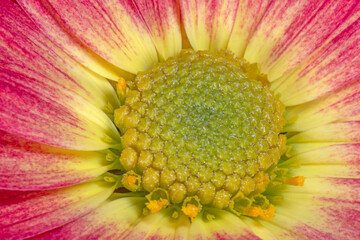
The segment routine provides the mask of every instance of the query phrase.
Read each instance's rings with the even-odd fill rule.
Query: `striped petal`
[[[160,57],[162,60],[166,60],[167,58],[177,56],[181,50],[182,44],[182,40],[180,24],[180,9],[178,5],[175,0],[164,1],[158,0],[134,0],[134,1],[144,20],[151,33],[153,39]]]
[[[270,80],[274,80],[297,65],[315,50],[323,44],[334,31],[345,21],[355,8],[358,2],[357,0],[350,1],[346,0],[337,1],[333,2],[324,0],[315,2],[311,0],[301,1],[284,1],[278,0],[271,3],[256,29],[250,41],[245,54],[245,58],[252,62],[260,63],[262,71],[267,74]]]
[[[306,60],[288,74],[286,74],[278,81],[283,82],[278,86],[272,86],[276,93],[280,93],[280,99],[285,105],[290,106],[307,102],[329,93],[341,87],[354,80],[360,76],[360,51],[358,47],[360,44],[360,9],[359,11],[359,18],[345,29],[338,35],[318,49]]]
[[[358,120],[360,116],[360,77],[358,79],[335,91],[330,94],[315,100],[311,102],[287,109],[285,116],[289,123],[284,127],[284,131],[302,131],[323,125],[331,122],[351,120]]]
[[[286,143],[302,143],[325,142],[360,142],[360,121],[350,121],[346,122],[337,122],[324,125],[302,132],[288,139]]]
[[[46,1],[22,0],[17,1],[27,14],[42,32],[44,34],[53,42],[78,62],[95,72],[107,78],[114,80],[118,80],[122,76],[126,75],[126,72],[122,71],[106,61],[88,48],[78,39],[74,35],[61,21],[60,17]]]
[[[106,156],[102,153],[96,152],[87,152],[71,151],[52,147],[27,140],[23,138],[0,131],[0,188],[12,190],[39,190],[57,188],[73,185],[98,176],[111,168],[110,163],[105,161]]]
[[[226,49],[234,24],[239,3],[239,0],[222,1],[218,0],[181,0],[180,3],[182,19],[186,33],[192,47],[196,50],[210,50],[214,51],[222,49]]]
[[[21,10],[19,6],[10,1],[6,0],[0,7],[0,17],[2,23],[0,27],[0,39],[2,48],[0,50],[1,71],[14,72],[26,75],[30,78],[37,78],[44,92],[48,89],[44,86],[47,84],[54,88],[58,86],[63,92],[76,93],[95,105],[102,108],[110,102],[115,108],[120,104],[112,87],[106,79],[91,72],[76,62],[50,41],[35,27],[33,23]]]
[[[44,234],[37,239],[87,239],[126,239],[126,237],[132,230],[137,223],[141,220],[142,210],[145,205],[146,199],[142,197],[138,198],[130,197],[132,198],[123,198],[111,201],[108,201],[98,208],[92,211],[85,216],[60,228]],[[133,238],[133,240],[140,239],[144,239],[142,238]]]
[[[273,226],[284,228],[284,231],[271,231],[277,233],[279,239],[360,239],[360,234],[359,230],[360,226],[360,205],[358,199],[359,195],[360,183],[359,179],[335,178],[307,178],[304,187],[295,187],[289,186],[286,191],[282,195],[284,198],[281,205],[277,206],[277,212],[274,219],[267,223],[262,223],[272,230]]]
[[[239,5],[237,14],[233,29],[227,48],[233,52],[239,57],[243,57],[245,50],[250,39],[256,27],[266,10],[268,6],[271,1],[269,0],[246,0],[242,1],[239,1]]]
[[[0,53],[1,96],[0,109],[1,122],[0,128],[14,134],[47,144],[67,148],[83,150],[93,150],[106,148],[110,145],[102,140],[107,136],[118,140],[118,133],[110,120],[98,107],[104,108],[108,103],[116,107],[119,103],[111,86],[105,79],[88,71],[65,54],[48,40],[34,27],[32,22],[27,18],[17,5],[12,2],[5,1],[0,7],[0,16],[1,20],[0,33],[1,44]]]
[[[89,48],[107,61],[120,68],[130,72],[135,73],[148,69],[153,63],[157,62],[157,55],[156,50],[146,26],[137,10],[131,1],[125,0],[118,1],[114,0],[103,2],[99,2],[94,0],[89,1],[52,0],[44,1],[42,5],[47,7],[46,15],[51,15],[53,11],[59,15],[54,17],[63,28],[67,29],[83,43]],[[28,4],[29,7],[36,6],[39,4]],[[39,25],[43,22],[40,18]]]
[[[34,192],[13,191],[1,190],[0,197],[0,239],[21,239],[30,237],[61,226],[84,215],[105,201],[113,191],[113,187],[106,183],[98,182],[82,184],[57,190]]]
[[[78,239],[135,239],[201,239],[258,239],[239,218],[230,213],[220,210],[211,210],[211,213],[217,217],[215,220],[204,222],[201,218],[197,218],[191,225],[189,220],[186,216],[181,216],[177,219],[171,218],[172,210],[166,209],[157,213],[146,216],[142,216],[142,209],[145,203],[145,198],[137,198],[131,197],[114,200],[105,204],[84,217],[77,220],[58,229],[45,234],[38,239],[45,239],[62,237],[67,239],[76,237]]]
[[[329,146],[324,147],[313,150],[305,151],[299,151],[295,154],[299,154],[293,157],[278,166],[284,167],[293,166],[302,166],[295,170],[297,175],[309,177],[333,177],[354,178],[358,178],[360,175],[360,143],[355,143],[353,144],[341,144]]]
[[[209,240],[226,239],[234,239],[255,240],[260,238],[253,233],[241,219],[230,212],[218,209],[212,209],[208,212],[215,216],[215,219],[211,221],[205,221],[201,218],[196,218],[190,227],[189,234],[189,239]]]

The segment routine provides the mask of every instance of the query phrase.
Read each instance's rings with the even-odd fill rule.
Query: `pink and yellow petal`
[[[261,239],[272,240],[278,240],[278,239],[277,235],[275,235],[272,228],[265,227],[260,219],[256,219],[248,217],[243,217],[242,220],[248,227],[253,233]]]
[[[243,1],[239,1],[238,12],[237,10],[236,18],[229,42],[227,48],[233,52],[239,57],[243,57],[245,50],[250,39],[258,23],[262,17],[271,1],[269,0],[247,0]]]
[[[83,150],[96,150],[105,149],[115,144],[114,140],[119,142],[119,135],[113,124],[106,114],[79,96],[62,94],[58,89],[51,86],[36,86],[37,79],[31,78],[26,75],[10,71],[1,71],[0,92],[0,116],[2,121],[0,123],[0,129],[8,132],[28,139],[46,144],[64,148]]]
[[[297,152],[295,156],[284,162],[279,165],[281,167],[299,166],[293,170],[295,176],[315,177],[332,177],[355,178],[359,178],[360,174],[360,143],[354,143],[352,144],[341,144],[322,147],[314,150],[305,151],[301,152]]]
[[[147,69],[157,61],[157,55],[156,50],[146,26],[137,10],[131,1],[124,0],[120,1],[113,0],[105,2],[91,1],[50,0],[43,3],[57,13],[61,25],[68,30],[90,49],[112,64],[131,73],[136,73]]]
[[[43,1],[23,0],[19,0],[18,2],[27,14],[41,31],[54,43],[78,62],[100,75],[113,80],[118,80],[120,76],[126,75],[126,73],[105,61],[105,60],[92,51],[86,46],[70,32],[66,25],[62,23],[58,14],[52,9],[50,5]]]
[[[210,240],[223,239],[235,239],[250,240],[261,239],[250,230],[250,229],[240,218],[229,212],[224,210],[216,209],[208,209],[208,213],[214,215],[215,219],[211,221],[204,220],[202,217],[197,217],[190,226],[189,232],[188,239]]]
[[[360,114],[360,77],[345,86],[325,96],[319,98],[311,102],[287,109],[285,117],[289,123],[284,127],[284,131],[302,131],[321,126],[332,122],[341,121],[354,121],[359,120]]]
[[[291,106],[307,102],[315,99],[319,97],[332,92],[358,78],[360,74],[360,51],[358,47],[360,43],[360,18],[346,28],[338,35],[319,48],[297,67],[288,74],[286,74],[278,81],[282,82],[277,86],[273,86],[275,93],[280,93],[280,99],[286,106]]]
[[[345,122],[337,122],[324,125],[305,131],[299,133],[292,137],[287,140],[287,143],[303,143],[326,142],[360,142],[360,121],[349,121]]]
[[[112,87],[106,79],[88,70],[70,57],[54,44],[34,26],[33,22],[27,17],[20,7],[12,2],[5,1],[0,8],[0,13],[1,23],[0,30],[1,34],[0,39],[2,47],[0,51],[1,70],[5,72],[15,72],[37,80],[28,83],[35,88],[42,89],[45,95],[50,88],[57,90],[55,92],[62,92],[70,94],[76,94],[81,96],[98,107],[102,108],[110,103],[115,107],[120,104]]]
[[[134,227],[126,238],[131,239],[162,239],[164,240],[169,239],[184,240],[188,239],[187,234],[188,229],[190,225],[189,219],[183,215],[180,215],[178,219],[173,219],[171,216],[174,210],[168,209],[163,210],[163,211],[143,217],[141,219],[138,224]]]
[[[39,239],[54,239],[58,238],[69,239],[126,239],[128,234],[131,232],[135,225],[141,221],[142,212],[146,199],[142,197],[137,198],[133,197],[128,198],[122,198],[115,200],[106,202],[99,207],[95,209],[85,216],[59,228],[39,236]]]
[[[239,3],[238,0],[225,1],[213,0],[198,0],[194,1],[186,0],[181,0],[180,3],[182,19],[186,33],[192,47],[196,50],[209,50],[214,51],[224,49],[227,47],[234,24]]]
[[[306,1],[272,1],[260,22],[253,35],[246,50],[245,58],[252,62],[258,62],[261,66],[262,72],[266,73],[271,81],[275,80],[286,72],[292,69],[323,44],[342,23],[347,20],[348,16],[352,13],[358,2],[356,0],[350,1],[345,0],[333,2],[329,1],[319,1],[315,3],[310,0]]]
[[[94,182],[90,183],[85,183],[70,187],[57,190],[43,191],[21,192],[2,190],[0,196],[1,201],[0,206],[0,237],[3,239],[21,239],[31,237],[56,228],[74,220],[86,214],[98,206],[108,198],[113,191],[115,187],[103,182]]]
[[[308,178],[304,187],[297,187],[289,186],[286,191],[281,194],[284,198],[281,204],[277,206],[277,213],[274,219],[269,222],[289,228],[289,232],[281,234],[278,238],[282,239],[287,239],[296,233],[300,238],[331,239],[359,239],[360,233],[358,230],[360,227],[360,220],[359,222],[360,213],[359,209],[360,205],[357,199],[359,195],[360,183],[359,179],[339,178]]]
[[[164,1],[158,0],[153,0],[149,1],[145,0],[135,0],[134,3],[138,9],[146,24],[149,29],[156,47],[158,53],[161,60],[165,60],[170,57],[175,57],[180,53],[182,46],[181,26],[180,19],[180,8],[175,0]]]
[[[104,153],[94,152],[73,151],[52,147],[27,140],[23,138],[0,131],[0,189],[17,190],[41,190],[58,188],[73,185],[91,179],[100,175],[111,169],[111,163],[106,161],[106,156]]]

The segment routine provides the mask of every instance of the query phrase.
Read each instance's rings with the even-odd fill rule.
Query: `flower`
[[[241,1],[237,0],[221,1],[174,1],[116,1],[20,0],[16,3],[9,0],[3,0],[0,9],[0,62],[1,85],[0,92],[0,145],[0,235],[1,239],[44,238],[90,239],[290,239],[360,239],[359,189],[360,131],[360,63],[359,52],[360,34],[360,1]],[[135,192],[144,185],[144,177],[132,170],[132,156],[138,156],[131,149],[123,150],[125,135],[114,126],[114,114],[129,97],[129,90],[136,74],[151,69],[152,65],[178,56],[184,47],[207,51],[214,52],[227,49],[236,55],[260,66],[261,74],[251,69],[260,80],[265,73],[272,89],[286,107],[285,114],[286,123],[278,139],[286,133],[288,150],[275,169],[289,172],[281,176],[279,186],[258,198],[269,202],[266,208],[253,204],[255,196],[239,193],[229,196],[223,191],[223,198],[231,197],[232,211],[222,210],[223,200],[212,209],[204,203],[210,190],[198,195],[190,195],[176,211],[175,196],[170,200],[172,189],[154,188],[145,196],[144,191]],[[238,199],[249,202],[237,217],[234,211]],[[118,80],[118,97],[111,84]],[[175,192],[180,194],[184,187],[179,182]],[[260,180],[269,177],[263,171]],[[275,177],[264,184],[275,183]],[[232,165],[226,169],[234,171]]]

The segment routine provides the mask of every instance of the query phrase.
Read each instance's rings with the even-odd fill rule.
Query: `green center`
[[[202,206],[209,206],[226,209],[234,196],[253,196],[264,192],[271,179],[269,172],[278,163],[280,156],[284,151],[286,138],[280,133],[285,122],[283,117],[284,107],[269,89],[267,80],[262,76],[257,74],[257,69],[227,52],[221,52],[216,54],[186,50],[177,57],[155,65],[150,70],[138,74],[127,93],[124,105],[115,111],[115,123],[123,135],[122,142],[123,150],[119,161],[126,171],[137,178],[136,184],[123,184],[131,191],[144,191],[151,192],[160,188],[167,192],[170,203],[182,205],[187,198],[198,199]]]

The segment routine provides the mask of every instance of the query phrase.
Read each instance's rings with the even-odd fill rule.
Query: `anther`
[[[301,176],[295,176],[297,177],[285,178],[284,179],[284,183],[290,185],[299,186],[303,186],[305,181],[305,177]]]

